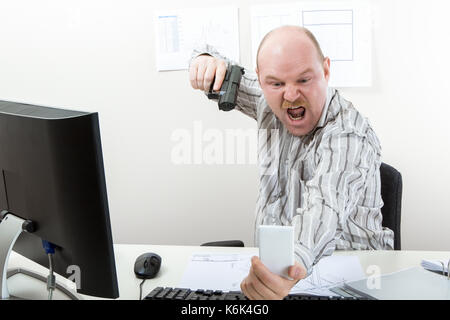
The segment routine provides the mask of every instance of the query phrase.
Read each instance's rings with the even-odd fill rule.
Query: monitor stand
[[[27,269],[19,268],[7,270],[10,253],[18,237],[23,231],[30,232],[34,232],[34,225],[32,221],[22,219],[14,215],[7,211],[2,211],[0,214],[0,283],[1,293],[0,300],[13,299],[20,299],[20,298],[12,296],[9,293],[7,282],[7,278],[11,277],[19,273],[26,275],[44,282],[48,280],[43,276]],[[70,298],[74,300],[78,300],[81,298],[78,297],[68,289],[63,286],[63,285],[56,283],[56,288],[61,291]]]

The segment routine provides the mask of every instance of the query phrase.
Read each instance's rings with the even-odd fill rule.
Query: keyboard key
[[[192,291],[187,295],[189,296],[186,296],[185,300],[199,300],[200,298],[200,296],[196,294],[197,293]]]
[[[159,293],[164,289],[161,287],[157,287],[151,291],[145,298],[146,299],[152,299]]]
[[[189,294],[192,291],[189,289],[180,289],[176,297],[175,296],[175,300],[185,300],[185,299]]]
[[[204,294],[207,296],[212,296],[213,295],[213,291],[211,290],[206,290]]]
[[[173,290],[164,297],[166,299],[171,300],[175,298],[178,294],[180,290],[181,289],[175,289]]]
[[[166,297],[173,289],[169,287],[167,287],[165,288],[155,296],[155,299],[162,299]]]

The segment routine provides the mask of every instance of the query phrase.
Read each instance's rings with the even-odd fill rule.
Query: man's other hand
[[[249,274],[241,283],[241,290],[250,300],[280,300],[287,296],[292,288],[298,281],[306,276],[306,269],[301,264],[297,262],[292,266],[289,267],[288,274],[293,280],[290,280],[273,273],[264,265],[258,257],[254,256],[251,260],[251,266]]]

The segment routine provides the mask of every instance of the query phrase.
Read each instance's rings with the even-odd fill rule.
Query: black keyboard
[[[143,300],[249,300],[241,291],[229,291],[229,292],[218,290],[206,290],[200,289],[195,291],[190,289],[183,288],[161,287],[157,287],[149,293]],[[364,299],[363,297],[345,296],[321,296],[302,294],[290,294],[283,299],[286,300],[355,300]]]

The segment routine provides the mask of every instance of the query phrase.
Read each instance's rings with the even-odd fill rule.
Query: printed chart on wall
[[[219,52],[234,61],[239,62],[239,40],[238,17],[238,7],[212,7],[208,8],[196,8],[164,10],[157,11],[155,15],[157,71],[181,70],[187,69],[190,57],[194,48],[207,44],[214,46]]]
[[[371,86],[372,74],[371,66],[372,60],[371,54],[372,50],[371,37],[371,14],[369,3],[365,1],[359,2],[343,2],[337,1],[328,3],[324,2],[317,3],[307,2],[278,5],[260,5],[251,7],[252,43],[253,62],[256,66],[256,53],[260,42],[267,32],[281,25],[297,25],[305,27],[311,31],[317,39],[325,56],[331,59],[330,86],[337,87],[362,87]]]

